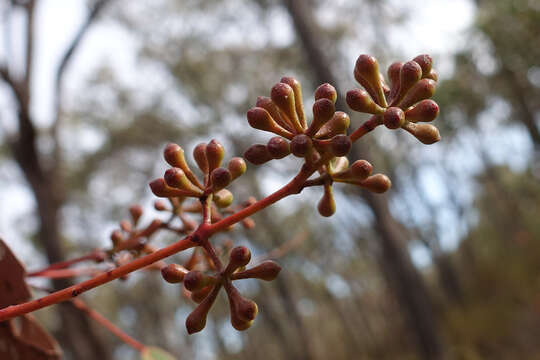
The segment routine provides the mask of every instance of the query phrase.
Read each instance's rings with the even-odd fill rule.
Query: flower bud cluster
[[[373,114],[376,125],[384,124],[389,129],[403,128],[425,144],[432,144],[440,140],[439,130],[431,124],[422,124],[418,122],[431,122],[436,118],[439,112],[439,107],[431,98],[434,94],[438,77],[436,72],[432,67],[432,58],[428,55],[420,55],[405,63],[397,62],[390,65],[387,72],[390,86],[386,84],[383,76],[379,71],[379,64],[373,56],[367,55],[360,55],[356,62],[354,76],[363,88],[351,90],[347,93],[346,100],[351,109],[359,112]]]
[[[186,328],[189,334],[201,331],[205,326],[208,313],[216,299],[220,289],[224,288],[229,301],[231,322],[234,328],[240,331],[250,327],[258,312],[257,303],[242,296],[233,284],[235,280],[254,278],[269,281],[274,280],[282,269],[278,264],[270,260],[265,261],[253,267],[246,269],[251,259],[251,254],[248,248],[244,246],[237,246],[230,251],[228,265],[221,270],[213,273],[202,270],[189,269],[191,264],[184,265],[170,264],[162,268],[162,276],[168,283],[183,283],[185,291],[190,294],[190,298],[198,305],[186,319]],[[211,260],[207,258],[207,264],[211,265]],[[215,266],[209,266],[209,268],[216,270]]]

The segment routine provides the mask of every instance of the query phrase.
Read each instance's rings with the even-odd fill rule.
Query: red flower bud
[[[414,122],[430,122],[434,120],[438,116],[439,110],[437,103],[429,99],[427,99],[420,102],[413,107],[408,109],[405,113],[405,117],[407,121]]]
[[[194,148],[193,153],[193,157],[197,164],[200,170],[206,175],[209,171],[209,167],[208,160],[206,154],[206,148],[208,146],[204,143],[200,143]]]
[[[313,146],[312,141],[307,135],[303,134],[299,134],[294,137],[291,141],[290,146],[292,154],[298,157],[304,157],[310,154]]]
[[[183,281],[184,277],[188,272],[189,271],[182,266],[177,264],[169,264],[161,269],[161,273],[164,280],[170,283],[178,283]]]
[[[303,103],[301,86],[299,81],[292,77],[284,77],[279,81],[282,83],[288,84],[293,90],[294,95],[296,112],[298,116],[301,125],[304,129],[306,126],[305,112],[304,110]]]
[[[296,112],[296,107],[293,89],[288,84],[282,83],[278,83],[272,88],[271,93],[271,99],[281,111],[285,114],[297,133],[303,132],[303,128]]]
[[[224,188],[230,184],[232,180],[232,176],[229,170],[220,167],[215,169],[211,172],[211,173],[210,177],[212,186],[212,191],[214,192],[220,190]]]
[[[275,159],[279,159],[283,158],[287,156],[291,153],[289,142],[284,139],[280,137],[272,137],[268,142],[266,147],[271,156]]]
[[[352,143],[349,137],[345,135],[340,134],[333,137],[330,142],[330,146],[331,152],[334,156],[339,157],[344,156],[349,153],[350,150],[352,146]]]
[[[337,99],[337,92],[335,88],[330,84],[326,83],[321,85],[315,90],[314,96],[316,101],[320,99],[326,99],[330,100],[334,105]]]
[[[267,260],[256,266],[250,269],[240,272],[235,273],[231,275],[231,279],[235,280],[240,279],[255,278],[267,281],[271,281],[275,279],[278,275],[281,270],[281,266],[275,262],[271,260]]]
[[[273,159],[271,155],[268,151],[267,146],[262,144],[256,144],[249,147],[244,153],[244,158],[250,162],[255,165],[259,165]]]
[[[404,123],[405,121],[405,115],[402,109],[397,107],[389,107],[391,108],[387,108],[384,114],[383,118],[383,122],[386,127],[390,129],[397,129],[401,127]]]
[[[228,169],[230,172],[233,180],[244,174],[247,168],[245,161],[242,158],[238,157],[234,157],[229,161],[228,165]]]
[[[220,166],[225,154],[225,150],[222,144],[213,138],[206,146],[206,156],[208,160],[208,165],[210,173],[211,172]]]
[[[336,210],[336,206],[333,194],[332,185],[324,185],[324,193],[322,197],[319,202],[317,207],[320,214],[325,217],[329,217],[333,215]]]
[[[351,109],[358,112],[374,114],[381,114],[384,112],[384,108],[375,103],[370,95],[365,90],[359,89],[355,89],[347,92],[346,99],[347,103]]]

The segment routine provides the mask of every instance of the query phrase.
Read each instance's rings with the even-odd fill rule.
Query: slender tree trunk
[[[410,328],[414,332],[419,352],[424,360],[443,359],[442,339],[437,326],[432,302],[423,280],[412,262],[405,245],[407,236],[390,213],[386,197],[362,191],[362,196],[374,213],[376,229],[381,240],[382,260],[383,270],[389,282],[390,287],[395,294],[404,312]],[[336,77],[332,74],[331,65],[321,48],[315,35],[316,31],[309,8],[305,1],[293,0],[283,0],[289,12],[300,40],[304,48],[307,60],[313,71],[315,80],[319,83],[329,82],[337,85]],[[359,158],[359,153],[366,157],[366,149],[361,149],[361,144],[355,144],[354,158]],[[338,97],[337,108],[345,109],[343,98]]]

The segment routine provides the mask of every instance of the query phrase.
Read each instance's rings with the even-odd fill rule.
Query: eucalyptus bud
[[[183,281],[185,288],[190,291],[196,291],[201,289],[209,285],[215,284],[216,278],[204,274],[200,271],[192,270],[185,274]]]
[[[316,100],[313,106],[313,120],[310,125],[305,134],[311,137],[317,133],[321,127],[329,121],[333,116],[335,112],[335,108],[334,103],[330,100],[326,98],[321,98]]]
[[[305,110],[304,112],[302,93],[301,86],[299,81],[292,77],[284,77],[279,81],[282,83],[288,84],[293,90],[294,95],[296,112],[298,116],[300,123],[303,128],[306,128],[307,124],[306,125]]]
[[[253,321],[257,314],[258,310],[257,305],[253,301],[243,298],[239,293],[234,286],[230,285],[227,289],[227,294],[229,299],[231,318],[231,323],[233,327],[237,330],[241,331],[245,330],[250,327]]]
[[[288,119],[292,124],[297,133],[300,133],[304,130],[297,115],[295,102],[294,93],[293,89],[287,84],[282,83],[278,83],[272,88],[271,93],[271,99],[282,112],[286,115]]]
[[[284,139],[280,137],[272,137],[268,142],[266,147],[271,156],[275,159],[279,159],[283,158],[287,156],[291,153],[289,142]]]
[[[435,92],[436,82],[433,80],[425,78],[419,81],[411,88],[407,94],[399,104],[401,108],[405,109],[409,107],[422,100],[431,98]]]
[[[190,191],[182,189],[179,189],[168,186],[163,178],[159,178],[149,183],[149,185],[153,194],[159,197],[176,197],[191,196],[196,197],[201,195],[200,190],[201,189],[197,189],[197,192]]]
[[[277,123],[286,130],[290,132],[294,132],[294,128],[289,120],[282,116],[279,109],[276,105],[270,98],[266,97],[258,97],[256,102],[256,106],[263,108],[269,113],[276,123]]]
[[[422,69],[419,64],[414,61],[411,61],[404,63],[400,70],[400,76],[399,91],[395,98],[393,99],[393,103],[397,102],[402,99],[413,86],[421,79],[422,75]]]
[[[198,180],[189,167],[185,159],[184,151],[181,147],[174,143],[170,143],[165,147],[164,152],[164,158],[171,166],[176,167],[182,169],[190,181],[196,186],[202,188],[202,187]]]
[[[334,105],[337,99],[337,92],[335,88],[330,84],[326,83],[321,85],[315,90],[314,96],[316,101],[320,99],[326,99],[330,100]]]
[[[232,249],[229,256],[229,263],[224,271],[225,274],[231,274],[239,268],[243,267],[247,265],[251,259],[251,252],[247,247],[243,246],[239,246]]]
[[[413,107],[408,109],[405,113],[405,117],[407,121],[414,122],[430,122],[434,120],[438,115],[439,111],[439,107],[436,102],[430,99],[427,99],[420,102]]]
[[[200,331],[205,328],[207,315],[216,298],[219,291],[219,287],[215,286],[210,293],[193,311],[186,319],[186,328],[189,334],[192,334]]]
[[[281,136],[287,137],[291,137],[293,135],[291,133],[284,129],[276,123],[267,110],[259,107],[254,107],[247,112],[248,122],[253,128],[265,131],[272,132]]]
[[[168,210],[167,207],[164,202],[160,200],[156,200],[154,203],[154,208],[158,211],[164,211]]]
[[[374,56],[366,55],[360,55],[356,62],[355,69],[355,77],[359,83],[366,87],[363,82],[367,83],[370,87],[365,89],[371,94],[370,88],[373,92],[372,96],[379,105],[385,106],[386,102],[382,85],[380,76],[378,63]]]
[[[232,193],[228,190],[226,189],[222,189],[215,193],[214,192],[213,199],[214,203],[220,208],[225,208],[231,205],[233,201],[234,197]]]
[[[193,157],[201,171],[206,175],[209,171],[209,166],[207,157],[206,152],[206,148],[208,146],[204,143],[200,143],[194,148],[193,153]]]
[[[350,108],[358,112],[374,114],[381,114],[384,112],[384,108],[375,103],[369,94],[365,90],[359,89],[355,89],[347,92],[346,101]]]
[[[350,120],[349,116],[345,113],[340,111],[336,111],[331,120],[329,121],[317,132],[316,137],[319,138],[330,138],[338,134],[345,134],[347,129],[350,125]]]
[[[396,95],[399,90],[400,82],[400,74],[403,63],[399,62],[395,62],[388,67],[387,74],[390,81],[391,88],[390,99],[393,99]]]
[[[267,146],[262,144],[256,144],[249,147],[244,153],[244,158],[253,164],[258,165],[262,164],[268,161],[273,159],[271,155],[268,151]]]
[[[222,144],[213,138],[206,146],[206,156],[208,160],[209,171],[211,172],[220,166],[225,154],[225,150]]]
[[[229,170],[219,167],[212,171],[210,176],[212,187],[212,191],[215,192],[224,188],[230,184],[232,180],[232,176]]]
[[[347,169],[349,165],[349,160],[344,156],[342,157],[334,157],[331,161],[330,163],[331,173],[338,173]]]
[[[391,186],[391,182],[389,178],[385,175],[381,174],[376,174],[369,177],[365,180],[360,183],[361,186],[373,192],[378,193],[383,193],[387,191]]]
[[[310,137],[304,134],[299,134],[294,137],[291,141],[290,146],[292,154],[298,157],[304,157],[310,154],[313,146],[312,141]]]
[[[188,191],[198,195],[202,195],[202,190],[192,184],[183,171],[179,168],[170,168],[165,172],[164,177],[166,184],[172,187]]]
[[[333,137],[330,142],[330,146],[331,152],[334,156],[339,157],[344,156],[349,153],[350,150],[352,146],[352,143],[349,137],[345,135],[341,134],[340,134]]]
[[[401,127],[404,123],[405,121],[405,115],[402,109],[397,107],[388,107],[384,113],[383,118],[383,123],[387,128],[392,129],[397,129]]]
[[[124,237],[121,231],[119,230],[114,230],[111,234],[110,236],[112,243],[114,247],[118,246],[120,243],[124,241]]]
[[[281,270],[281,266],[275,262],[271,260],[267,260],[256,266],[250,269],[240,272],[235,273],[231,275],[231,279],[235,280],[239,279],[243,279],[254,278],[263,280],[267,281],[271,281],[275,279],[278,275]]]
[[[138,222],[143,213],[143,209],[141,205],[135,204],[137,205],[132,205],[129,209],[129,211],[134,225],[135,223],[135,226]]]
[[[169,264],[161,269],[161,273],[164,280],[170,283],[178,283],[183,281],[184,277],[188,272],[188,270],[182,266],[177,264]]]
[[[320,214],[325,217],[329,217],[333,215],[336,210],[336,206],[333,194],[332,185],[324,185],[324,192],[322,197],[319,202],[317,207]]]
[[[367,179],[371,174],[373,170],[373,167],[368,161],[364,160],[357,160],[350,166],[351,173],[354,179],[360,181]]]
[[[193,301],[197,303],[201,303],[208,295],[212,290],[214,287],[214,285],[209,285],[199,290],[191,292],[190,296]]]
[[[428,145],[438,142],[440,139],[440,135],[438,129],[434,126],[430,124],[420,124],[408,122],[402,127],[414,136],[421,142]]]
[[[245,173],[247,168],[245,161],[242,158],[238,157],[234,157],[229,161],[228,166],[228,170],[230,171],[232,178],[232,180],[234,180]]]
[[[419,64],[422,70],[422,77],[424,78],[428,76],[432,69],[432,64],[433,62],[432,57],[426,54],[421,54],[423,55],[419,55],[412,60]]]

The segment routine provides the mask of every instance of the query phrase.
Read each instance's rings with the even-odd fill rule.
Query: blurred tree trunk
[[[375,219],[376,230],[381,240],[382,253],[381,262],[383,270],[389,282],[390,287],[396,295],[408,321],[409,327],[413,330],[420,353],[424,359],[443,359],[443,350],[441,336],[437,327],[432,301],[423,280],[413,264],[406,247],[407,235],[391,214],[388,205],[388,199],[383,195],[377,195],[367,192],[362,192],[362,196],[373,212]],[[300,40],[305,51],[306,57],[313,70],[314,78],[318,83],[330,82],[337,85],[336,78],[331,70],[331,64],[322,50],[315,36],[316,32],[309,7],[305,1],[289,0],[283,0],[289,12]],[[360,154],[366,157],[366,150],[358,142],[354,147],[353,157],[360,158]],[[338,96],[337,109],[346,109],[342,98]]]

